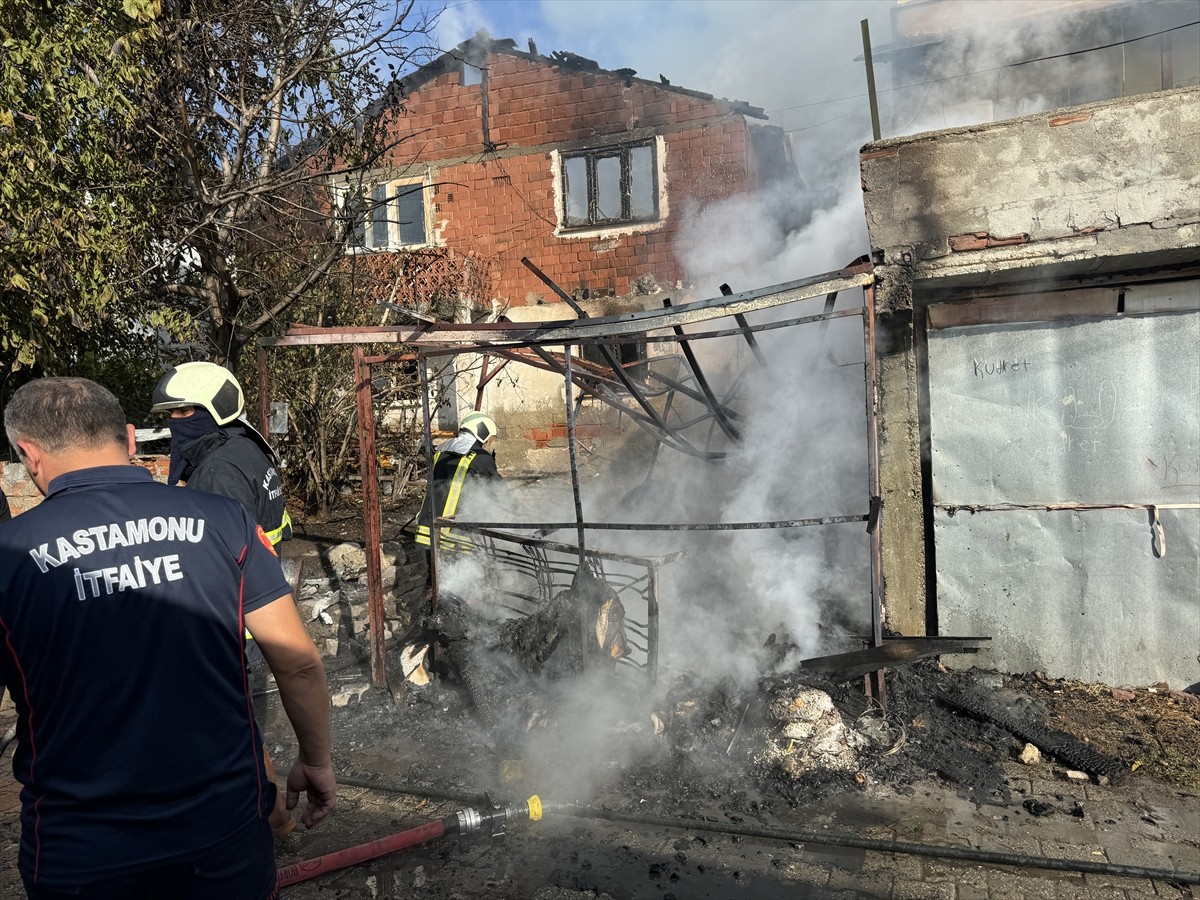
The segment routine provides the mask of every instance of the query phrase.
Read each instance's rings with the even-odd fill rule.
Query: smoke
[[[499,37],[534,38],[542,54],[564,49],[595,59],[605,68],[634,67],[640,75],[763,107],[789,135],[800,172],[795,180],[703,208],[684,208],[681,258],[696,297],[714,297],[723,282],[739,292],[840,268],[868,250],[857,170],[857,150],[870,136],[861,53],[860,18],[885,15],[889,2],[803,3],[541,2],[535,22],[509,20],[513,4],[466,4],[443,12],[438,34],[444,47],[463,41],[481,27]],[[581,461],[583,515],[588,521],[715,523],[786,520],[867,512],[862,323],[856,318],[758,335],[769,366],[762,370],[740,337],[694,343],[706,376],[739,416],[742,443],[717,442],[729,458],[712,464],[663,448],[649,480],[644,460],[602,472]],[[700,532],[588,531],[587,547],[642,556],[687,555],[661,568],[660,684],[670,684],[674,673],[687,673],[697,688],[726,680],[750,693],[766,669],[791,667],[801,658],[847,649],[847,636],[864,633],[869,623],[868,543],[862,523],[799,528]],[[522,736],[513,752],[532,764],[549,794],[589,797],[612,767],[621,768],[656,743],[651,713],[672,720],[662,698],[649,695],[632,670],[617,668],[631,678],[620,691],[604,673],[542,685],[553,733],[515,709],[501,731]],[[479,484],[463,496],[461,520],[570,523],[576,517],[569,484]],[[505,594],[494,573],[457,562],[443,577],[443,589],[465,596]],[[550,785],[557,759],[572,759],[570,784]],[[776,314],[792,316],[821,311],[821,300],[785,307]],[[772,638],[794,650],[783,660],[763,649]],[[648,611],[627,598],[629,620],[646,622]],[[688,430],[688,438],[703,446],[710,437],[703,427]],[[693,403],[676,398],[684,419],[698,411]],[[572,544],[577,536],[569,530],[548,537]],[[560,553],[556,563],[570,568],[575,561]],[[859,292],[839,307],[862,303]]]
[[[442,15],[443,46],[463,40],[481,26],[498,36],[533,37],[544,54],[560,48],[596,59],[603,68],[633,67],[641,76],[761,106],[788,135],[799,172],[796,181],[699,208],[679,206],[685,223],[679,253],[697,297],[713,297],[724,282],[741,292],[838,269],[868,250],[856,153],[871,137],[859,22],[869,18],[876,49],[891,41],[893,2],[870,0],[825,3],[545,0],[531,22],[512,19],[515,4],[464,4]],[[588,521],[728,523],[861,515],[869,508],[861,319],[854,317],[759,334],[768,367],[761,368],[740,337],[695,343],[706,376],[738,416],[741,443],[716,442],[729,456],[712,464],[663,448],[646,484],[647,465],[627,467],[625,479],[583,471],[583,514]],[[664,673],[693,672],[698,683],[730,679],[748,692],[769,666],[786,670],[802,658],[855,648],[852,637],[866,633],[870,623],[869,542],[862,522],[768,530],[588,532],[587,546],[644,556],[687,555],[662,569],[661,663]],[[1056,91],[1050,64],[1013,65],[1031,58],[1078,48],[1076,18],[1043,16],[1035,29],[1004,14],[1019,5],[985,1],[955,4],[957,34],[938,53],[904,69],[876,63],[884,137],[984,121],[1096,98]],[[591,762],[572,767],[573,793],[585,797],[619,757],[614,734],[633,732],[651,742],[644,709],[591,680],[576,691],[556,684],[561,743],[544,743],[536,729],[528,732],[527,757],[551,763],[556,753]],[[545,482],[523,488],[505,485],[506,496],[487,498],[508,522],[575,520],[570,488]],[[820,300],[789,305],[770,314],[791,317],[821,311]],[[783,659],[763,649],[773,636],[789,640],[793,651]],[[1029,78],[1030,88],[1007,93],[1004,80]],[[1071,61],[1073,77],[1091,70],[1092,60]],[[856,290],[840,300],[839,309],[863,302]],[[696,427],[687,436],[704,445],[709,436]],[[696,404],[676,400],[685,420]],[[574,542],[574,532],[552,537]]]

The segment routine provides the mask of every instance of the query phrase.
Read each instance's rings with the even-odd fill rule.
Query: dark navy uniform
[[[244,827],[264,825],[277,791],[264,771],[261,737],[252,712],[244,660],[243,615],[291,592],[268,540],[238,502],[201,491],[183,491],[154,482],[146,470],[136,466],[105,466],[70,472],[52,480],[44,502],[0,528],[0,676],[17,704],[19,742],[12,767],[22,785],[22,839],[18,862],[25,882],[49,889],[65,889],[195,858]],[[263,886],[246,884],[247,892],[272,889],[273,862]]]
[[[236,422],[190,442],[182,448],[181,455],[187,461],[180,478],[190,487],[222,494],[239,500],[263,528],[274,545],[291,537],[291,520],[286,511],[282,480],[277,470],[258,441]]]

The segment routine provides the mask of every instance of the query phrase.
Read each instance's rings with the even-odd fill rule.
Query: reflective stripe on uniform
[[[450,483],[450,487],[444,507],[438,518],[449,518],[455,514],[467,472],[476,454],[476,450],[460,458]],[[473,542],[468,536],[452,536],[449,526],[442,526],[439,535],[439,540],[446,548],[461,549],[473,547]],[[415,542],[427,546],[431,545],[431,537],[429,525],[418,525]],[[441,455],[440,451],[434,454],[433,463],[435,467]]]
[[[264,532],[273,546],[277,546],[284,538],[286,532],[292,528],[292,524],[288,512],[285,510],[279,527],[269,532]],[[247,642],[254,638],[248,630],[244,630],[244,637]]]
[[[286,532],[291,530],[292,524],[289,514],[285,510],[279,527],[269,532],[265,532],[272,545],[278,545],[284,538]]]

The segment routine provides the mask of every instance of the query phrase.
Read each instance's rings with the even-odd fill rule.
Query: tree
[[[161,199],[146,111],[135,99],[153,92],[157,78],[145,61],[162,35],[153,22],[158,3],[146,1],[53,3],[47,2],[4,3],[0,15],[0,374],[6,380],[15,369],[34,367],[51,374],[70,372],[87,357],[94,361],[114,352],[127,355],[156,344],[151,335],[181,336],[188,317],[144,305],[139,280],[152,240],[156,209]]]
[[[403,164],[393,126],[402,111],[402,93],[395,85],[396,72],[425,60],[432,50],[423,42],[431,23],[413,12],[413,3],[394,4],[379,0],[177,0],[165,3],[159,23],[165,38],[159,70],[165,73],[154,97],[152,117],[157,124],[158,157],[170,206],[161,210],[157,227],[166,252],[154,272],[156,290],[173,303],[198,303],[210,328],[211,358],[235,366],[244,343],[285,316],[341,262],[361,208],[352,203],[338,215],[332,184],[361,184],[365,174],[381,166]]]
[[[322,519],[328,515],[359,466],[356,399],[354,393],[352,351],[347,345],[276,350],[268,355],[271,397],[288,403],[288,434],[275,443],[284,460],[289,496]],[[486,260],[458,256],[447,250],[428,248],[414,253],[344,254],[317,285],[292,308],[299,319],[317,326],[380,325],[392,320],[392,306],[412,309],[451,321],[480,312],[480,299],[491,295],[492,274]],[[409,461],[420,459],[419,445],[423,429],[420,385],[415,362],[375,366],[373,374],[374,424],[379,455]],[[366,348],[370,354],[386,355],[402,349],[386,343]],[[249,359],[241,366],[242,384],[255,384]],[[435,408],[443,401],[440,381],[433,386],[431,401]],[[453,364],[449,356],[431,363],[431,372]],[[395,301],[380,308],[378,298]]]

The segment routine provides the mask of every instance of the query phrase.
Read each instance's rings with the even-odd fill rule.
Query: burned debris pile
[[[603,580],[586,570],[532,615],[502,618],[461,598],[443,595],[436,611],[423,617],[403,641],[405,655],[432,645],[428,668],[443,690],[461,687],[474,717],[488,734],[481,742],[498,761],[518,759],[527,752],[531,730],[549,736],[558,728],[579,729],[581,684],[604,685],[602,691],[619,699],[617,717],[594,712],[597,752],[621,771],[613,777],[644,795],[658,792],[665,799],[743,791],[800,804],[843,791],[869,790],[873,783],[902,791],[928,778],[940,778],[977,803],[1010,801],[1005,763],[1019,758],[1026,741],[1039,743],[1063,765],[1103,779],[1127,770],[1127,765],[1096,752],[1071,754],[1083,744],[1045,725],[1037,702],[996,689],[970,672],[952,672],[925,658],[889,670],[887,711],[863,692],[860,680],[835,681],[799,666],[765,675],[751,686],[697,672],[671,672],[656,688],[620,670],[625,647],[620,600]],[[410,690],[424,690],[410,678]]]

